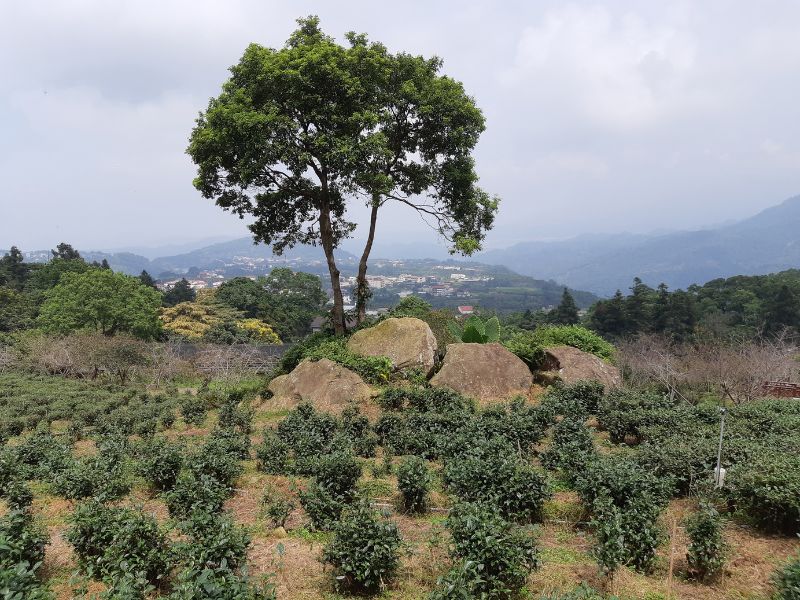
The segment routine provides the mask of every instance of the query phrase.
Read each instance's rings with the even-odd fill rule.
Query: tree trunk
[[[357,321],[359,325],[364,322],[366,315],[366,309],[367,301],[370,296],[370,290],[366,278],[368,262],[368,258],[373,244],[376,226],[377,217],[379,206],[379,198],[375,195],[373,198],[370,219],[370,224],[368,236],[359,264],[356,283],[356,299]]]
[[[346,332],[346,322],[344,314],[344,308],[343,299],[340,281],[340,273],[335,262],[333,242],[333,231],[328,207],[324,206],[320,211],[320,235],[321,241],[326,258],[332,287],[333,297],[333,302],[332,319],[335,335],[344,335]]]

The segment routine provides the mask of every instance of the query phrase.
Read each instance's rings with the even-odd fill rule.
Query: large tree
[[[158,311],[161,304],[161,293],[144,285],[136,278],[104,269],[91,268],[83,273],[68,272],[63,274],[56,286],[45,294],[46,299],[39,314],[38,323],[43,330],[55,333],[67,333],[79,330],[89,330],[108,335],[128,333],[142,339],[153,339],[161,333]]]
[[[193,130],[188,151],[198,166],[197,189],[224,209],[256,218],[250,227],[256,242],[271,243],[276,254],[296,244],[320,244],[325,254],[333,293],[333,323],[337,334],[346,330],[342,294],[334,250],[357,227],[346,216],[349,201],[365,202],[371,211],[367,239],[359,264],[357,293],[359,317],[363,318],[369,293],[365,275],[380,209],[388,202],[402,203],[416,211],[452,244],[452,251],[468,254],[478,249],[487,229],[492,226],[498,201],[479,189],[471,153],[484,127],[483,115],[460,83],[439,73],[442,61],[402,53],[390,54],[383,45],[369,42],[365,35],[347,34],[347,48],[321,32],[317,17],[303,18],[283,48],[276,50],[251,43],[218,97],[212,99]]]

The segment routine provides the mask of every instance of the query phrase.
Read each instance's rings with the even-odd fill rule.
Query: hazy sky
[[[502,197],[501,211],[486,246],[497,247],[523,240],[589,233],[684,228],[742,218],[800,192],[800,3],[793,1],[614,2],[357,1],[57,0],[0,0],[0,247],[47,248],[64,239],[84,249],[156,244],[246,233],[245,224],[200,197],[191,184],[195,169],[184,151],[196,115],[219,88],[249,42],[281,47],[300,16],[318,13],[325,31],[341,40],[347,30],[361,31],[395,49],[444,58],[444,72],[462,81],[487,116],[487,128],[476,152],[482,187]],[[384,215],[378,234],[387,238],[433,240],[435,236],[406,211]]]

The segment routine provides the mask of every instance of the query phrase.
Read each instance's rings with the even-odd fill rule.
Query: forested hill
[[[476,257],[483,262],[504,265],[520,273],[543,279],[553,279],[575,288],[589,290],[597,294],[610,296],[618,289],[626,289],[634,277],[640,277],[644,283],[653,286],[665,283],[671,288],[683,288],[717,278],[738,275],[760,275],[800,267],[800,195],[735,224],[711,229],[673,233],[659,236],[626,235],[610,236],[584,236],[557,242],[524,242],[505,249],[486,252]]]

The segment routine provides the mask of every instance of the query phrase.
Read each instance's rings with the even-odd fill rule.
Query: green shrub
[[[424,512],[427,508],[432,479],[431,474],[424,460],[418,457],[408,457],[400,465],[397,472],[398,488],[402,495],[403,506],[406,511],[413,513]]]
[[[320,458],[314,477],[319,486],[334,496],[343,499],[350,500],[355,492],[356,484],[362,473],[362,466],[350,452],[336,452]]]
[[[168,491],[174,486],[182,467],[184,458],[183,450],[181,446],[162,437],[145,441],[140,447],[136,467],[138,472],[155,489],[161,491]]]
[[[499,510],[503,517],[522,522],[541,522],[544,502],[551,496],[548,484],[544,476],[516,454],[514,448],[505,440],[499,438],[477,444],[452,459],[446,461],[443,476],[447,489],[464,501],[471,502],[483,501],[493,503]]]
[[[334,527],[346,505],[345,500],[332,494],[328,491],[320,486],[316,481],[312,480],[309,484],[307,488],[299,493],[300,503],[310,520],[312,528],[319,531],[329,531]]]
[[[68,467],[55,473],[52,478],[53,490],[65,498],[78,500],[92,497],[99,501],[106,501],[115,500],[123,497],[130,491],[131,485],[130,479],[125,474],[122,461],[116,455],[100,452],[98,455],[76,459],[72,459]]]
[[[245,574],[234,572],[226,568],[207,568],[187,569],[181,572],[171,594],[168,596],[169,600],[276,600],[275,586],[267,582],[255,582]]]
[[[199,478],[202,475],[210,476],[226,487],[230,487],[243,471],[243,467],[236,456],[231,454],[224,443],[219,443],[210,438],[205,445],[188,455],[185,462],[187,470]]]
[[[288,464],[290,472],[300,475],[313,475],[317,465],[317,461],[319,456],[330,452],[338,427],[337,421],[332,415],[316,411],[312,405],[306,403],[300,405],[289,413],[278,425],[277,434],[282,441],[289,446],[291,453],[291,459]]]
[[[170,572],[170,554],[166,536],[152,516],[131,509],[106,507],[96,502],[90,502],[78,506],[70,518],[71,525],[65,536],[74,549],[81,565],[90,576],[113,582],[132,577],[156,587]]]
[[[188,535],[189,539],[180,545],[179,554],[185,565],[192,569],[200,569],[208,567],[238,570],[246,564],[248,550],[251,540],[247,532],[233,521],[230,515],[195,511],[189,515],[180,525],[181,531]]]
[[[56,597],[42,584],[37,574],[38,564],[32,565],[26,562],[22,562],[12,565],[0,565],[0,591],[4,598],[16,600],[52,600]]]
[[[20,510],[25,509],[31,505],[33,499],[33,495],[29,487],[25,482],[18,480],[13,480],[6,483],[2,488],[2,497],[6,502],[9,509],[14,510]]]
[[[206,452],[213,448],[217,452],[242,460],[248,460],[250,457],[250,450],[251,442],[249,434],[231,427],[225,427],[217,426],[211,432],[206,441]]]
[[[504,344],[508,349],[522,359],[533,371],[541,368],[545,359],[545,348],[563,345],[571,346],[595,355],[605,360],[612,360],[615,351],[614,347],[594,332],[577,325],[548,325],[538,327],[533,331],[519,331],[514,333]]]
[[[47,431],[36,431],[22,441],[19,445],[14,447],[12,451],[17,464],[18,474],[27,479],[35,478],[47,479],[55,473],[65,468],[72,461],[71,448],[57,439]]]
[[[549,469],[562,471],[568,480],[573,480],[576,475],[584,470],[586,466],[596,455],[591,432],[583,422],[565,418],[553,427],[553,436],[551,445],[541,457],[542,465]]]
[[[367,382],[377,385],[387,383],[394,369],[391,361],[388,357],[366,357],[354,354],[347,349],[346,339],[337,337],[323,342],[305,353],[305,358],[314,361],[325,358],[337,363],[357,373]]]
[[[660,480],[650,473],[644,471],[630,461],[623,458],[610,456],[596,459],[587,464],[585,471],[576,479],[576,486],[584,504],[590,508],[593,518],[591,522],[597,542],[595,553],[599,564],[605,573],[613,573],[620,564],[625,564],[641,571],[649,571],[653,564],[656,549],[663,535],[657,520],[668,499],[671,482]]]
[[[211,513],[219,512],[230,495],[231,489],[210,475],[204,474],[196,475],[190,472],[180,474],[172,489],[165,494],[164,499],[170,515],[174,518],[185,518],[197,511]]]
[[[591,414],[597,414],[603,397],[604,385],[595,381],[580,381],[572,384],[557,384],[550,389],[542,400],[541,404],[546,407],[551,415],[560,415],[577,420],[584,420]]]
[[[334,529],[334,537],[323,551],[323,560],[334,567],[337,587],[359,592],[376,592],[391,581],[397,571],[402,540],[396,525],[379,518],[375,511],[366,504],[359,502],[347,509]]]
[[[7,569],[16,569],[19,564],[26,564],[32,571],[44,559],[45,549],[49,539],[45,529],[35,522],[33,516],[27,510],[12,510],[0,518],[0,568]]]
[[[331,335],[319,332],[308,336],[296,343],[283,354],[274,375],[287,374],[292,371],[318,346],[333,339]]]
[[[538,552],[535,542],[528,533],[512,525],[500,516],[492,505],[483,503],[462,503],[454,507],[447,519],[447,525],[452,537],[451,557],[458,563],[456,568],[469,573],[469,565],[477,565],[480,577],[469,577],[461,583],[468,586],[471,598],[512,598],[524,585],[530,573],[539,566]]]
[[[248,435],[252,432],[252,420],[254,413],[254,409],[250,406],[241,403],[241,398],[242,394],[238,393],[232,392],[219,410],[218,426],[223,429],[232,429]]]
[[[772,578],[772,581],[775,592],[774,597],[777,600],[796,600],[800,599],[800,554],[792,559],[789,560],[786,564],[776,571]]]
[[[262,513],[267,516],[274,527],[284,527],[287,521],[295,507],[295,504],[287,498],[279,494],[271,487],[266,488],[261,500]]]
[[[203,425],[207,416],[208,408],[205,399],[199,395],[187,394],[183,394],[180,398],[179,406],[184,420],[187,424],[199,427]]]
[[[690,516],[685,527],[690,540],[687,555],[687,561],[690,573],[697,579],[704,580],[712,579],[721,573],[725,563],[726,547],[722,534],[723,528],[723,522],[718,512],[711,504],[703,502],[697,512]]]
[[[262,442],[256,448],[256,453],[257,465],[260,470],[268,474],[281,475],[289,474],[289,457],[290,449],[288,444],[282,440],[274,430],[270,429],[265,429]]]
[[[800,456],[796,454],[775,454],[773,451],[755,455],[744,463],[736,465],[731,469],[726,479],[730,494],[737,511],[752,519],[759,526],[767,530],[795,534],[800,530]]]
[[[368,419],[365,415],[361,414],[359,408],[354,406],[346,408],[343,412],[341,418],[341,432],[347,439],[356,455],[367,458],[374,457],[378,441],[377,436],[373,430]]]

